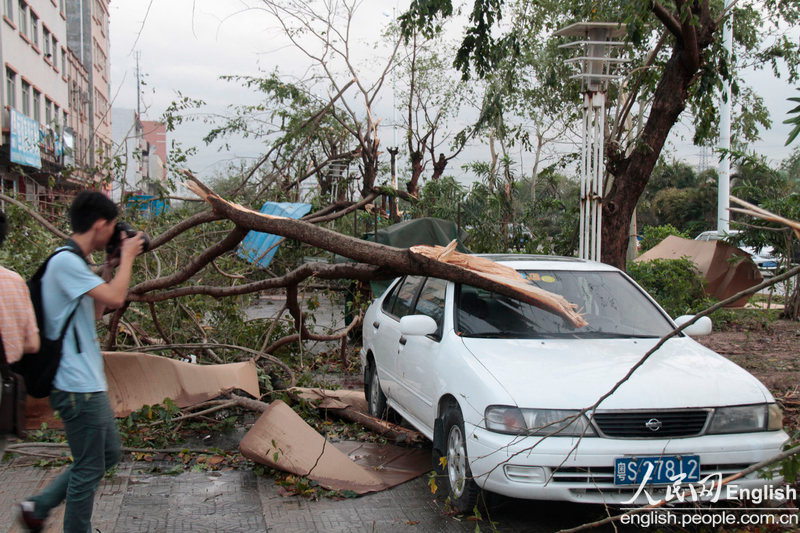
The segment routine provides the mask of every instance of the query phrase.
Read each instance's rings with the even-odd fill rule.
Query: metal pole
[[[594,261],[601,261],[602,206],[601,201],[604,193],[603,188],[605,170],[604,159],[604,128],[605,94],[601,92],[595,95],[596,107],[595,106],[596,116],[595,114],[597,129],[595,138],[596,146],[596,154],[595,163],[596,167],[595,178],[595,194],[593,200],[595,215],[594,237],[595,245]]]
[[[589,93],[584,93],[583,118],[583,129],[581,169],[580,184],[580,203],[579,226],[579,249],[578,256],[583,259],[587,258],[587,250],[586,235],[587,229],[586,224],[588,207],[587,198],[588,166],[589,125],[590,119],[590,98]]]
[[[731,115],[732,94],[730,80],[724,80],[723,85],[722,96],[723,100],[720,105],[720,116],[719,149],[722,154],[718,168],[718,196],[717,231],[721,234],[728,233],[730,228],[729,223],[730,216],[728,211],[730,191],[730,159],[729,155],[730,145]],[[725,9],[727,13],[727,18],[723,27],[723,44],[729,65],[728,72],[733,75],[732,33],[733,15],[731,8],[732,0],[725,0]]]

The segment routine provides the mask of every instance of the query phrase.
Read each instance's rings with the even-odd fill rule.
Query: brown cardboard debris
[[[412,479],[430,470],[430,453],[426,450],[402,448],[390,445],[375,447],[357,443],[330,443],[311,427],[285,403],[279,400],[272,403],[256,422],[240,443],[240,451],[246,457],[256,462],[317,481],[323,487],[333,490],[350,490],[360,494],[383,490]]]
[[[116,417],[124,417],[146,405],[161,404],[165,398],[170,398],[180,407],[185,407],[215,398],[230,390],[240,389],[255,397],[260,397],[255,361],[237,363],[209,365],[198,365],[149,354],[129,352],[103,352],[109,391],[109,399]],[[36,400],[29,397],[26,403],[27,425],[28,429],[38,429],[43,421],[51,427],[62,427],[53,416],[48,399]]]
[[[748,253],[722,241],[703,241],[686,239],[675,236],[669,236],[660,243],[637,258],[636,262],[658,259],[676,259],[687,257],[694,262],[706,282],[706,293],[718,299],[724,299],[761,282],[763,278]],[[745,305],[749,297],[745,296],[733,303],[730,307],[741,307]]]
[[[485,278],[507,286],[524,295],[536,301],[538,306],[562,317],[578,328],[589,325],[577,311],[577,306],[571,303],[562,296],[545,290],[533,285],[514,269],[497,263],[487,258],[466,254],[456,251],[457,241],[453,240],[447,247],[425,245],[413,246],[409,249],[411,253],[456,266],[472,271]]]
[[[307,388],[295,387],[288,391],[295,394],[299,397],[310,401],[321,408],[330,409],[342,409],[348,407],[352,408],[363,413],[368,413],[368,406],[363,391],[359,390],[330,390],[318,388]]]

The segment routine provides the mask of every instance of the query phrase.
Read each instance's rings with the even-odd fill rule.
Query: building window
[[[52,121],[52,102],[47,98],[45,98],[45,124],[50,125]]]
[[[30,37],[34,46],[39,47],[39,30],[38,32],[39,21],[38,17],[32,12],[30,14]]]
[[[61,131],[60,120],[60,110],[58,106],[59,105],[54,105],[53,123],[53,127],[57,133]]]
[[[62,46],[61,51],[61,67],[65,72],[67,69],[68,65],[66,55],[66,50]]]
[[[51,33],[47,28],[43,28],[43,38],[44,54],[45,58],[50,58],[52,54],[51,43]]]
[[[14,7],[15,3],[14,0],[5,0],[4,4],[5,10],[5,14],[12,22],[14,19]]]
[[[27,6],[24,1],[20,0],[19,3],[19,29],[22,35],[26,35],[28,30],[27,26],[28,22],[27,15]]]
[[[33,92],[33,110],[32,108],[33,113],[32,117],[36,122],[41,122],[41,94],[38,90],[34,89]]]
[[[52,50],[52,59],[54,68],[58,70],[58,42],[54,34],[51,36]]]
[[[21,107],[22,113],[29,117],[31,116],[30,102],[31,90],[31,85],[24,80],[22,80],[21,87]]]
[[[12,108],[16,108],[16,73],[10,69],[6,68],[6,85],[7,105]]]

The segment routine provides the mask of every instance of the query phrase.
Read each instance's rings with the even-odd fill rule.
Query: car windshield
[[[560,271],[519,271],[530,283],[545,290],[561,295],[570,302],[577,305],[588,325],[580,328],[575,327],[557,315],[523,302],[468,285],[460,285],[457,290],[456,321],[458,334],[470,337],[504,338],[659,338],[674,329],[668,320],[648,298],[620,272]]]

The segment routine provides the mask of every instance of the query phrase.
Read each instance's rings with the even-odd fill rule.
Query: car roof
[[[573,257],[540,255],[532,254],[476,254],[477,256],[487,258],[506,266],[519,270],[562,270],[585,271],[617,271],[616,267],[602,263]]]

